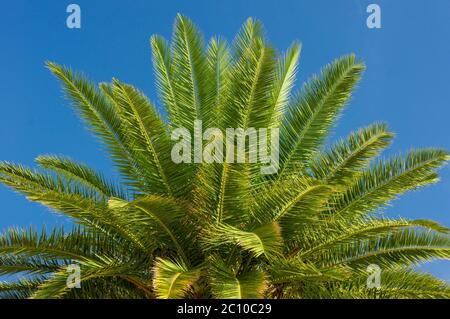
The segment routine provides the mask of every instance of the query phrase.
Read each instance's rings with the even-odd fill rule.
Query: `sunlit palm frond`
[[[278,175],[280,179],[286,174],[297,170],[303,166],[305,161],[309,159],[314,152],[319,148],[349,99],[352,91],[360,78],[365,66],[357,62],[354,55],[350,55],[337,60],[323,69],[320,76],[314,76],[308,83],[304,85],[302,90],[288,108],[282,125],[280,129],[280,170]]]
[[[301,47],[296,41],[281,55],[266,40],[261,22],[248,18],[230,46],[224,38],[214,37],[206,44],[194,22],[179,14],[175,21],[171,44],[158,35],[150,39],[159,103],[158,107],[141,91],[116,79],[96,86],[81,74],[54,63],[47,66],[62,83],[65,92],[81,117],[106,146],[124,185],[113,182],[86,165],[62,156],[38,156],[39,170],[0,161],[0,182],[28,198],[70,218],[77,226],[44,230],[11,228],[0,235],[0,274],[10,281],[0,283],[0,298],[131,298],[450,298],[449,284],[413,269],[416,265],[437,259],[450,260],[449,228],[429,220],[388,219],[381,214],[384,207],[403,193],[434,183],[439,179],[438,171],[450,158],[447,151],[439,149],[422,149],[385,159],[377,159],[395,136],[384,123],[367,126],[328,146],[324,142],[350,99],[365,67],[351,54],[335,60],[305,84],[297,95],[293,95]],[[263,153],[261,139],[243,151],[244,163],[236,163],[238,141],[237,136],[215,159],[226,157],[212,163],[200,162],[196,154],[194,163],[173,163],[171,152],[175,141],[170,138],[176,128],[186,128],[190,134],[194,134],[194,121],[201,121],[203,130],[216,128],[224,134],[221,142],[226,142],[226,129],[279,129],[279,170],[265,176],[261,162],[249,162],[251,156]],[[369,265],[381,268],[380,288],[368,288],[367,281],[372,274]],[[80,288],[73,289],[67,284],[74,264],[80,268]],[[267,146],[276,151],[276,141]]]

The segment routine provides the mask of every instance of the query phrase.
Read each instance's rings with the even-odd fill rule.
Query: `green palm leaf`
[[[199,275],[198,270],[188,270],[182,263],[158,258],[153,268],[154,280],[153,278],[154,288],[157,298],[164,299],[178,299],[183,298],[197,279]]]
[[[226,244],[236,244],[242,247],[243,249],[251,251],[254,255],[256,257],[263,255],[268,258],[281,254],[282,239],[281,236],[281,230],[278,224],[276,222],[264,225],[250,231],[245,231],[226,224],[220,224],[208,230],[204,239],[206,247],[213,248]]]
[[[216,258],[212,260],[209,272],[211,286],[214,296],[221,299],[258,299],[262,297],[267,286],[266,275],[262,272],[255,269],[251,271],[237,275],[230,269],[226,265],[222,260]]]
[[[31,296],[34,290],[45,281],[44,277],[39,279],[24,279],[14,282],[0,282],[0,299],[25,299]]]
[[[445,164],[448,158],[447,151],[436,149],[428,149],[424,150],[411,151],[404,160],[400,155],[387,161],[380,161],[372,168],[364,172],[354,185],[341,195],[335,197],[335,201],[332,202],[333,208],[331,212],[334,215],[341,215],[358,216],[363,213],[373,211],[406,191],[413,190],[426,185],[437,182],[438,177],[435,170]]]
[[[133,146],[136,160],[141,166],[146,168],[144,174],[147,186],[142,190],[152,193],[160,193],[172,195],[173,193],[170,176],[167,170],[174,165],[170,158],[170,140],[163,122],[155,108],[143,94],[129,85],[123,84],[114,78],[112,88],[112,97],[122,111],[123,123],[127,133],[127,141]]]
[[[113,183],[106,180],[102,175],[97,173],[86,165],[74,162],[70,158],[55,156],[40,156],[35,160],[39,165],[46,169],[52,170],[66,179],[75,183],[78,183],[87,188],[92,189],[92,193],[96,192],[101,196],[106,198],[113,197],[125,198],[126,196],[119,186],[114,185]]]
[[[352,133],[345,141],[341,140],[332,146],[330,150],[319,155],[309,166],[315,178],[337,185],[344,185],[352,182],[360,173],[361,169],[366,167],[374,157],[378,156],[382,150],[388,147],[393,137],[392,133],[388,132],[386,124],[375,124],[366,128],[358,130],[356,133]]]
[[[301,92],[291,106],[287,109],[286,117],[280,130],[280,165],[279,178],[290,172],[302,166],[320,146],[332,126],[351,96],[351,92],[358,81],[364,68],[362,64],[356,62],[356,58],[352,55],[337,60],[322,70],[320,77],[315,76],[304,86]]]
[[[345,264],[355,268],[359,267],[364,268],[374,263],[385,269],[389,269],[398,266],[404,266],[413,265],[438,258],[446,259],[450,258],[450,237],[446,235],[437,234],[431,231],[418,231],[414,229],[407,229],[401,232],[397,232],[380,235],[376,238],[362,240],[336,246],[334,249],[324,253],[321,257],[322,263],[329,266]]]
[[[278,59],[272,95],[271,102],[273,109],[272,114],[268,122],[268,127],[279,127],[291,94],[295,81],[301,49],[301,45],[298,43],[293,43],[284,56]]]

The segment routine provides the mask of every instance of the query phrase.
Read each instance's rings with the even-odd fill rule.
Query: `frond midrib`
[[[372,251],[366,254],[360,254],[362,255],[340,260],[339,262],[329,265],[330,267],[342,264],[352,263],[361,260],[368,258],[374,257],[379,255],[388,254],[393,252],[410,251],[418,250],[423,251],[449,251],[450,253],[450,248],[447,246],[436,246],[414,245],[412,246],[406,246],[383,249]]]
[[[347,155],[344,160],[334,167],[327,175],[328,175],[325,179],[325,181],[329,181],[336,173],[338,171],[345,167],[346,164],[351,161],[351,159],[355,158],[367,148],[378,141],[379,138],[387,134],[386,132],[382,131],[381,131],[362,144],[362,145]]]
[[[165,186],[169,195],[172,196],[173,194],[166,175],[160,161],[155,148],[152,141],[147,129],[145,125],[142,121],[142,119],[134,103],[129,96],[128,92],[123,88],[124,92],[129,104],[132,109],[139,126],[144,136],[149,151],[152,156],[159,173],[160,177],[163,179],[163,183]]]
[[[375,192],[396,180],[400,179],[404,176],[408,174],[421,167],[423,167],[436,161],[438,159],[434,158],[430,158],[429,160],[422,162],[421,162],[417,165],[411,166],[409,169],[405,170],[400,174],[391,179],[388,179],[381,183],[376,185],[377,186],[373,188],[357,197],[356,200],[352,200],[351,203],[343,207],[343,208],[333,212],[333,218],[335,218],[335,216],[340,215],[344,212],[349,210],[352,206],[357,204],[359,202],[365,197],[368,196],[374,192]]]
[[[288,213],[291,208],[295,205],[305,196],[317,189],[323,188],[323,189],[327,188],[327,189],[331,188],[329,186],[320,184],[321,185],[312,185],[314,186],[308,188],[304,191],[298,194],[282,208],[280,212],[279,211],[275,217],[274,216],[274,221],[278,221],[281,218],[287,213]]]
[[[396,224],[388,225],[384,224],[376,225],[366,225],[366,227],[356,229],[356,232],[346,233],[336,237],[324,242],[305,251],[297,253],[298,258],[304,257],[309,255],[319,250],[323,250],[323,247],[331,246],[335,243],[338,243],[346,239],[351,238],[360,234],[363,234],[368,231],[373,231],[379,229],[386,229],[403,228],[413,226],[410,222],[406,221],[401,224],[399,220]]]
[[[335,82],[327,92],[326,95],[320,102],[316,112],[314,112],[308,121],[307,125],[303,128],[301,133],[298,137],[292,150],[284,161],[280,170],[277,177],[277,180],[280,180],[285,170],[302,142],[304,137],[314,121],[321,111],[326,102],[330,97],[337,89],[343,82],[349,73],[353,70],[354,66],[348,67],[338,80]]]

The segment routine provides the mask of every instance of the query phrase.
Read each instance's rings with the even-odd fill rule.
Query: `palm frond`
[[[320,256],[320,263],[328,266],[341,265],[348,265],[355,269],[364,269],[370,264],[377,264],[383,269],[391,269],[397,266],[403,266],[415,265],[438,258],[445,259],[450,258],[450,236],[436,233],[430,230],[419,231],[415,229],[406,229],[400,232],[393,232],[386,234],[382,234],[377,237],[364,240],[359,240],[352,242],[334,246],[333,250],[323,252]]]
[[[273,108],[272,114],[268,122],[268,128],[279,127],[287,105],[288,105],[292,89],[295,83],[296,76],[301,49],[301,44],[295,42],[282,57],[278,59],[271,101],[271,105]]]
[[[385,235],[391,235],[402,231],[408,229],[422,228],[427,229],[445,234],[449,232],[447,228],[440,225],[435,222],[427,220],[408,220],[404,219],[394,220],[384,218],[382,219],[365,218],[357,220],[353,220],[350,222],[346,219],[338,220],[311,228],[304,230],[300,244],[301,248],[296,257],[302,259],[307,258],[317,252],[332,251],[335,247],[339,247],[340,245],[364,241],[370,239],[375,239]]]
[[[143,240],[155,242],[160,247],[174,247],[178,257],[187,265],[190,263],[186,252],[189,248],[194,248],[182,244],[194,230],[189,228],[184,222],[187,215],[187,211],[183,206],[172,199],[150,195],[138,199],[128,205],[127,216],[127,224],[137,232],[142,231],[138,236]]]
[[[169,45],[163,37],[156,35],[152,36],[150,41],[152,50],[152,58],[156,81],[156,85],[158,92],[159,99],[164,105],[169,117],[170,125],[173,127],[182,127],[178,121],[179,107],[176,92],[174,87],[173,70],[174,64],[173,64]]]
[[[132,282],[136,282],[132,279],[139,278],[140,274],[135,270],[133,270],[132,265],[128,265],[112,259],[104,258],[103,260],[83,264],[80,270],[80,285],[82,288],[84,283],[94,279],[103,278],[122,278]],[[67,283],[71,273],[67,267],[62,267],[60,271],[56,272],[49,278],[39,285],[30,298],[33,299],[60,299],[65,297],[72,289]],[[140,283],[140,289],[149,289],[145,283]]]
[[[170,140],[163,121],[155,108],[144,94],[131,86],[114,79],[112,86],[112,97],[122,111],[123,125],[126,130],[128,143],[132,145],[134,150],[133,154],[140,167],[145,167],[144,174],[146,185],[142,190],[143,192],[156,193],[161,193],[171,195],[174,193],[173,188],[168,170],[174,165],[170,158]]]
[[[92,190],[92,193],[96,192],[101,196],[106,198],[111,197],[117,197],[125,199],[126,197],[125,192],[118,186],[106,180],[105,177],[95,171],[86,165],[72,161],[70,158],[57,156],[43,156],[36,157],[36,162],[41,166],[46,169],[52,170],[61,176],[61,179],[65,179],[68,181],[81,184],[82,186]]]
[[[53,228],[49,233],[44,229],[38,232],[32,226],[27,229],[21,229],[11,228],[0,235],[0,255],[7,262],[1,266],[23,266],[52,267],[64,265],[66,261],[75,261],[82,263],[97,259],[99,256],[106,255],[122,254],[123,259],[127,255],[126,250],[130,246],[119,241],[113,240],[101,234],[87,231],[80,227],[75,227],[71,232],[65,232],[63,228]]]
[[[249,47],[253,46],[254,43],[260,39],[264,39],[264,32],[263,27],[261,21],[257,20],[253,18],[248,18],[243,25],[241,29],[236,37],[233,42],[233,56],[235,61],[242,59]]]
[[[153,283],[156,296],[161,299],[179,299],[184,297],[186,293],[190,290],[192,285],[197,279],[199,275],[198,270],[188,270],[185,265],[179,262],[158,258],[153,268]]]
[[[362,274],[354,277],[351,282],[346,282],[334,283],[322,288],[319,291],[315,290],[309,292],[309,299],[319,295],[323,298],[368,299],[448,299],[450,296],[450,289],[447,283],[428,274],[414,271],[407,269],[395,269],[393,270],[382,270],[380,278],[380,288],[367,288],[366,283],[369,273]]]
[[[206,71],[206,65],[204,57],[204,42],[202,37],[194,24],[188,18],[178,14],[176,20],[173,33],[173,38],[171,51],[174,89],[176,96],[178,108],[177,121],[178,127],[186,128],[193,133],[193,124],[196,119],[204,121],[205,126],[209,127],[210,115],[211,110],[205,106],[207,79],[204,75]]]
[[[350,98],[352,90],[360,78],[361,74],[364,69],[363,65],[357,62],[354,55],[349,55],[335,61],[322,70],[320,77],[314,76],[304,87],[293,103],[289,107],[286,113],[284,122],[280,130],[280,170],[278,176],[279,179],[286,175],[288,176],[294,173],[301,167],[303,167],[305,161],[311,158],[312,154],[320,147],[343,108]]]
[[[290,284],[294,285],[298,283],[311,282],[330,282],[348,280],[351,275],[351,270],[347,267],[319,268],[313,263],[306,263],[298,259],[287,259],[281,258],[274,261],[269,269],[270,281],[272,285],[285,284],[290,285]]]
[[[56,180],[51,176],[47,174],[42,174],[18,165],[6,163],[0,163],[0,181],[25,195],[28,199],[42,204],[58,212],[60,212],[72,218],[77,222],[103,233],[108,236],[113,236],[119,234],[141,249],[145,249],[145,245],[139,241],[135,233],[128,228],[125,216],[119,215],[108,209],[107,201],[100,201],[92,194],[60,180]]]
[[[192,199],[195,208],[198,214],[205,220],[209,220],[218,223],[226,222],[233,225],[237,225],[241,223],[248,223],[250,214],[251,201],[250,186],[250,174],[246,168],[246,164],[232,164],[226,163],[220,164],[212,163],[214,164],[203,165],[199,170],[196,177]]]
[[[230,225],[220,224],[212,227],[206,231],[204,238],[205,247],[212,249],[225,244],[236,244],[244,249],[253,253],[255,257],[264,256],[268,259],[281,254],[282,240],[280,226],[275,222],[264,225],[250,231],[244,231]]]
[[[250,127],[255,128],[266,127],[273,110],[270,106],[270,93],[272,89],[276,66],[275,61],[275,51],[270,47],[265,45],[262,39],[254,39],[256,40],[247,47],[242,59],[233,64],[230,92],[231,101],[228,103],[228,107],[224,109],[225,117],[223,128],[241,128],[246,129]]]
[[[357,217],[364,213],[373,211],[384,205],[398,196],[408,191],[413,190],[426,185],[437,182],[438,176],[435,170],[443,165],[448,159],[448,152],[438,149],[425,149],[413,151],[407,154],[405,159],[399,156],[394,157],[390,160],[380,161],[370,169],[364,172],[354,185],[342,194],[335,197],[331,202],[332,209],[330,213],[334,216],[346,215]]]
[[[255,221],[262,223],[273,221],[277,221],[280,223],[283,235],[285,240],[295,238],[296,234],[302,231],[303,227],[321,218],[321,213],[325,208],[325,204],[333,190],[331,186],[319,182],[305,177],[295,177],[285,181],[280,181],[269,184],[261,194],[260,199],[255,203],[252,215]]]
[[[230,97],[229,95],[230,79],[231,72],[230,71],[230,64],[232,63],[230,50],[226,41],[220,38],[213,38],[209,43],[206,53],[206,61],[207,65],[206,70],[209,80],[211,86],[208,90],[209,95],[207,99],[208,106],[214,114],[211,118],[211,125],[214,127],[218,127],[223,121],[222,114],[227,102]]]
[[[267,285],[267,276],[261,271],[256,269],[237,275],[221,260],[215,257],[211,262],[209,270],[209,278],[212,291],[215,297],[221,299],[257,299],[262,298]]]
[[[126,144],[126,134],[122,129],[120,119],[114,108],[110,104],[98,91],[95,86],[82,75],[75,73],[68,68],[64,67],[52,62],[48,62],[47,65],[50,70],[61,82],[64,88],[68,98],[72,100],[75,108],[81,117],[106,146],[112,158],[122,174],[131,186],[138,188],[140,186],[142,167],[138,168],[134,160],[132,153],[132,148]]]
[[[33,227],[22,229],[10,228],[0,236],[0,275],[11,281],[0,283],[0,298],[141,299],[152,298],[450,298],[449,284],[412,269],[418,264],[436,259],[450,259],[449,228],[429,220],[386,219],[381,210],[400,194],[437,182],[439,168],[450,159],[448,152],[434,148],[411,151],[404,156],[376,159],[394,137],[384,123],[366,126],[327,147],[327,137],[349,100],[365,67],[352,54],[335,60],[307,82],[296,96],[292,95],[300,54],[300,45],[296,42],[282,55],[266,41],[261,23],[251,18],[247,20],[230,46],[223,38],[213,37],[206,46],[202,36],[192,21],[179,14],[175,21],[171,44],[158,35],[150,39],[158,95],[164,114],[139,90],[114,78],[111,83],[102,82],[97,87],[83,75],[51,62],[46,65],[61,82],[66,94],[81,117],[105,145],[125,185],[117,185],[86,165],[61,156],[39,156],[36,161],[42,167],[35,169],[0,161],[0,182],[34,201],[70,218],[77,225],[69,231],[59,228],[38,231]],[[172,156],[176,128],[187,129],[191,137],[190,148],[208,139],[202,131],[215,127],[226,135],[221,138],[214,133],[202,151],[194,150],[194,163],[174,163]],[[74,264],[81,266],[81,288],[71,289],[66,282],[72,277],[68,267]],[[381,268],[381,288],[367,288],[372,263]],[[277,174],[267,175],[267,151],[280,155]],[[215,162],[198,157],[211,150],[212,142],[225,143],[224,150],[216,149]],[[269,136],[259,128],[270,129]]]
[[[0,271],[0,275],[16,275],[20,274],[27,275],[43,275],[51,273],[57,271],[61,265],[65,265],[66,261],[61,259],[52,259],[48,258],[49,256],[45,255],[45,258],[37,256],[26,257],[26,256],[15,255],[12,253],[4,253],[0,252]],[[15,251],[20,251],[18,247]],[[0,247],[0,251],[3,249]]]
[[[315,178],[322,180],[335,185],[348,185],[360,174],[362,169],[367,167],[372,159],[378,155],[384,149],[389,146],[394,135],[387,130],[387,124],[374,124],[349,135],[347,139],[339,141],[331,147],[329,151],[320,154],[314,159],[312,163],[308,165]]]
[[[31,296],[36,288],[41,285],[44,279],[36,278],[34,279],[22,279],[18,281],[12,282],[0,282],[0,299],[25,299]]]

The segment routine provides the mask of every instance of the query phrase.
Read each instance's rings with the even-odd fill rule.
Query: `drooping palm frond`
[[[432,221],[424,220],[404,220],[406,219],[393,220],[385,218],[381,219],[367,218],[356,220],[348,220],[344,218],[340,220],[336,220],[320,225],[319,223],[315,229],[308,229],[298,237],[301,244],[297,256],[302,259],[312,256],[316,253],[330,251],[344,244],[360,242],[361,243],[370,239],[376,240],[381,236],[391,236],[406,229],[414,229],[419,227],[444,234],[448,234],[448,229]]]
[[[84,282],[88,282],[96,279],[121,278],[135,285],[135,288],[139,290],[143,290],[149,294],[152,292],[145,282],[141,282],[141,278],[146,276],[135,269],[134,265],[125,263],[111,259],[104,258],[100,261],[84,263],[81,269],[79,280],[80,280],[80,285]],[[63,298],[72,288],[67,284],[69,271],[66,267],[60,269],[60,271],[56,272],[48,279],[40,285],[36,289],[31,297],[33,299],[46,299]]]
[[[210,267],[208,271],[210,279],[212,292],[215,297],[221,299],[258,299],[264,297],[264,292],[267,286],[266,274],[259,270],[255,269],[237,275],[233,270],[226,265],[224,261],[214,256],[210,261]]]
[[[184,297],[200,274],[197,270],[189,270],[181,263],[166,260],[158,258],[153,268],[154,278],[153,280],[154,284],[154,289],[157,297],[163,299],[178,299]]]
[[[382,234],[377,237],[334,246],[333,249],[322,253],[320,257],[321,261],[324,265],[331,266],[344,264],[357,269],[360,267],[364,268],[371,264],[376,264],[385,269],[389,269],[398,266],[402,266],[415,265],[421,262],[428,261],[438,258],[446,259],[450,259],[450,239],[448,235],[437,234],[431,231],[418,231],[414,229],[407,229],[400,232],[393,232],[386,234]]]
[[[296,233],[301,232],[304,224],[308,224],[315,220],[317,221],[321,216],[321,211],[325,209],[324,205],[333,191],[333,187],[329,185],[320,183],[319,181],[303,177],[294,177],[285,181],[277,182],[266,189],[262,197],[254,206],[253,213],[254,219],[260,222],[264,222],[275,221],[280,223],[283,235],[286,240],[290,240],[296,236]]]
[[[324,287],[316,286],[308,287],[308,291],[305,298],[317,298],[318,295],[322,298],[343,299],[439,299],[448,299],[450,296],[450,291],[447,283],[428,274],[413,271],[409,269],[396,269],[394,270],[386,270],[381,272],[380,280],[381,286],[378,288],[367,288],[366,284],[368,273],[357,276],[350,282],[344,282],[334,283]]]
[[[45,281],[45,278],[35,278],[33,279],[23,279],[18,281],[12,282],[0,282],[0,299],[25,299],[31,296],[34,290]]]
[[[206,233],[204,239],[206,248],[213,249],[225,244],[235,244],[240,246],[244,249],[252,252],[257,257],[263,255],[268,258],[281,254],[281,247],[282,243],[281,236],[281,232],[278,223],[269,223],[271,224],[264,225],[250,231],[241,230],[229,225],[221,224],[211,227]]]
[[[347,214],[350,216],[358,216],[365,213],[370,212],[386,204],[391,200],[408,191],[416,189],[422,186],[437,182],[438,176],[435,170],[442,166],[448,160],[448,154],[446,151],[437,149],[428,149],[424,150],[411,151],[404,159],[398,156],[386,161],[379,161],[375,166],[364,172],[348,190],[341,195],[336,196],[332,204],[332,215],[338,215]]]
[[[36,275],[40,274],[43,275],[52,273],[58,270],[60,266],[65,264],[65,260],[50,259],[48,258],[44,259],[39,257],[31,256],[33,257],[22,256],[7,254],[2,254],[0,257],[0,275],[15,275],[19,274],[28,275]]]
[[[115,185],[111,182],[106,180],[102,175],[97,173],[89,167],[83,164],[77,163],[73,161],[69,158],[56,156],[39,156],[35,161],[42,167],[53,171],[68,181],[81,184],[84,188],[92,189],[92,193],[96,192],[101,196],[105,198],[113,197],[126,198],[126,194],[120,187]]]
[[[5,260],[12,264],[21,265],[54,267],[64,265],[66,261],[88,262],[96,259],[103,255],[108,255],[112,256],[117,253],[125,258],[125,253],[129,245],[126,241],[115,240],[101,234],[86,230],[81,227],[76,227],[70,232],[65,232],[63,228],[55,228],[48,233],[45,229],[39,232],[30,227],[29,229],[17,229],[11,228],[0,236],[0,256],[5,258]]]
[[[348,267],[344,266],[332,268],[318,267],[313,263],[306,263],[299,259],[289,259],[281,258],[274,261],[269,271],[271,279],[270,283],[274,286],[286,284],[288,285],[298,283],[301,285],[303,283],[317,283],[320,285],[327,282],[343,282],[350,279],[351,271]]]
[[[174,249],[183,262],[188,266],[190,262],[187,256],[189,247],[183,242],[192,231],[186,223],[186,210],[182,205],[171,199],[162,197],[152,196],[146,196],[128,204],[129,210],[125,210],[128,214],[128,219],[127,223],[132,227],[138,226],[135,232],[145,229],[145,233],[140,233],[138,236],[155,243],[158,247]],[[194,246],[191,251],[195,251]]]

